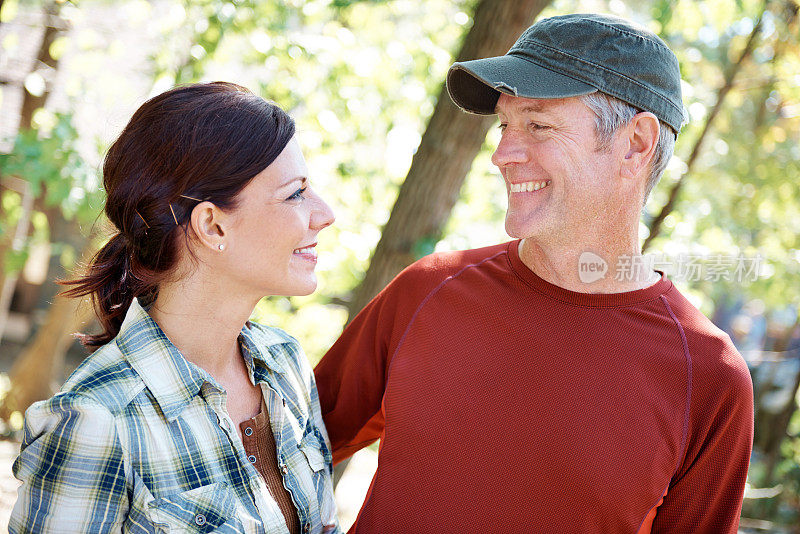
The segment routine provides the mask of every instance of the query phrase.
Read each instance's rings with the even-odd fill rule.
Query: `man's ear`
[[[195,206],[191,214],[190,221],[191,228],[200,246],[215,250],[219,250],[220,244],[223,244],[226,236],[226,229],[229,222],[229,217],[219,208],[211,202],[205,201]]]
[[[623,131],[624,138],[626,142],[625,154],[621,164],[621,175],[626,178],[635,178],[648,171],[651,162],[654,156],[656,146],[658,142],[660,129],[657,117],[649,112],[640,112],[634,116]]]

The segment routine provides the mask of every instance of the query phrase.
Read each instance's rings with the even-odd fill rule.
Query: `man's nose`
[[[525,162],[528,156],[525,144],[522,138],[521,132],[517,132],[506,128],[499,143],[491,158],[492,163],[501,169],[510,164],[520,163]]]

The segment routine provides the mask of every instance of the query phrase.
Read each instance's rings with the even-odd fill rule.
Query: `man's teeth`
[[[525,192],[536,191],[545,187],[550,184],[550,180],[545,181],[533,181],[520,183],[516,183],[510,184],[510,192]]]
[[[296,254],[312,254],[316,255],[316,251],[315,251],[314,247],[304,247],[306,248],[296,249],[293,252]]]

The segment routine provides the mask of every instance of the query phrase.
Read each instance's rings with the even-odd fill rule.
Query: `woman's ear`
[[[625,128],[624,133],[627,143],[625,155],[621,163],[621,171],[624,178],[636,178],[649,172],[650,164],[653,158],[658,141],[660,129],[657,117],[649,112],[640,112],[634,116]]]
[[[195,206],[191,213],[190,224],[192,230],[200,245],[215,250],[223,250],[226,234],[226,230],[229,220],[228,216],[218,207],[209,201],[204,201]]]

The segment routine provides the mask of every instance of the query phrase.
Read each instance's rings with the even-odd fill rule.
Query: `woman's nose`
[[[310,224],[311,228],[318,231],[330,226],[335,220],[335,216],[332,209],[322,198],[315,194],[317,205],[312,213]]]

